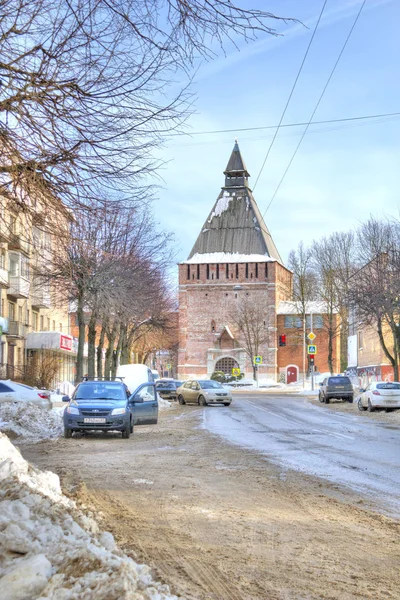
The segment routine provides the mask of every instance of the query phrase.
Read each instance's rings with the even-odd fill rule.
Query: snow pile
[[[224,386],[248,388],[282,388],[286,387],[283,384],[279,383],[272,379],[266,378],[260,378],[257,383],[254,379],[250,378],[241,378],[237,382],[233,381],[228,383],[224,383]]]
[[[33,404],[24,402],[12,403],[5,403],[0,403],[0,431],[7,432],[14,436],[21,437],[29,441],[36,441],[54,438],[60,436],[63,430],[62,413],[58,410],[46,410]]]
[[[159,397],[158,400],[159,409],[161,410],[165,410],[171,407],[171,402],[168,401]]]
[[[96,522],[77,509],[76,504],[62,494],[58,477],[53,473],[36,470],[25,461],[6,436],[0,433],[0,578],[0,600],[177,600],[176,596],[171,594],[167,586],[153,581],[149,567],[137,564],[116,547],[113,536],[107,532],[100,533]]]

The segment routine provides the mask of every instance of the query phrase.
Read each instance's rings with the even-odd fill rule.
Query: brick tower
[[[289,299],[291,290],[291,273],[284,265],[261,215],[248,183],[250,177],[236,142],[224,173],[225,183],[199,235],[187,260],[179,264],[179,347],[178,376],[184,378],[193,377],[208,377],[216,370],[231,374],[231,369],[238,366],[247,378],[253,375],[251,349],[245,335],[241,331],[239,321],[248,320],[248,326],[255,330],[254,336],[261,340],[258,346],[258,355],[263,356],[258,375],[277,379],[277,308],[280,301]]]

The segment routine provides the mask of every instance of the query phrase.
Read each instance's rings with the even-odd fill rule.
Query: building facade
[[[217,370],[231,375],[233,368],[238,369],[247,377],[253,377],[254,356],[259,356],[258,378],[297,381],[308,369],[309,364],[305,356],[305,343],[294,343],[294,336],[289,334],[287,317],[293,318],[292,285],[292,272],[285,267],[257,205],[249,185],[250,176],[236,142],[224,173],[225,183],[200,232],[187,260],[179,264],[179,333],[178,378],[209,377]],[[319,365],[327,367],[326,332],[321,328]],[[288,344],[283,348],[278,345],[281,331],[288,334]],[[339,364],[339,351],[335,356],[335,366]],[[317,319],[323,315],[320,310]]]

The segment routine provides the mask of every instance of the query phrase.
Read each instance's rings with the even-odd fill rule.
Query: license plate
[[[106,419],[104,418],[84,418],[84,423],[106,423]]]
[[[336,386],[336,389],[344,389],[344,386]]]

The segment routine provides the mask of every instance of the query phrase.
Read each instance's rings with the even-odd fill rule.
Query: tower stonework
[[[277,310],[280,302],[291,298],[292,274],[283,264],[272,238],[263,220],[248,183],[249,175],[236,141],[225,171],[225,183],[199,235],[187,260],[179,264],[179,347],[178,376],[182,378],[197,377],[209,377],[217,369],[230,374],[232,367],[239,367],[246,377],[251,377],[253,357],[249,355],[248,346],[238,328],[237,315],[239,310],[249,310],[250,318],[257,312],[257,326],[260,330],[263,341],[257,352],[262,356],[262,363],[259,368],[259,376],[277,379]]]

